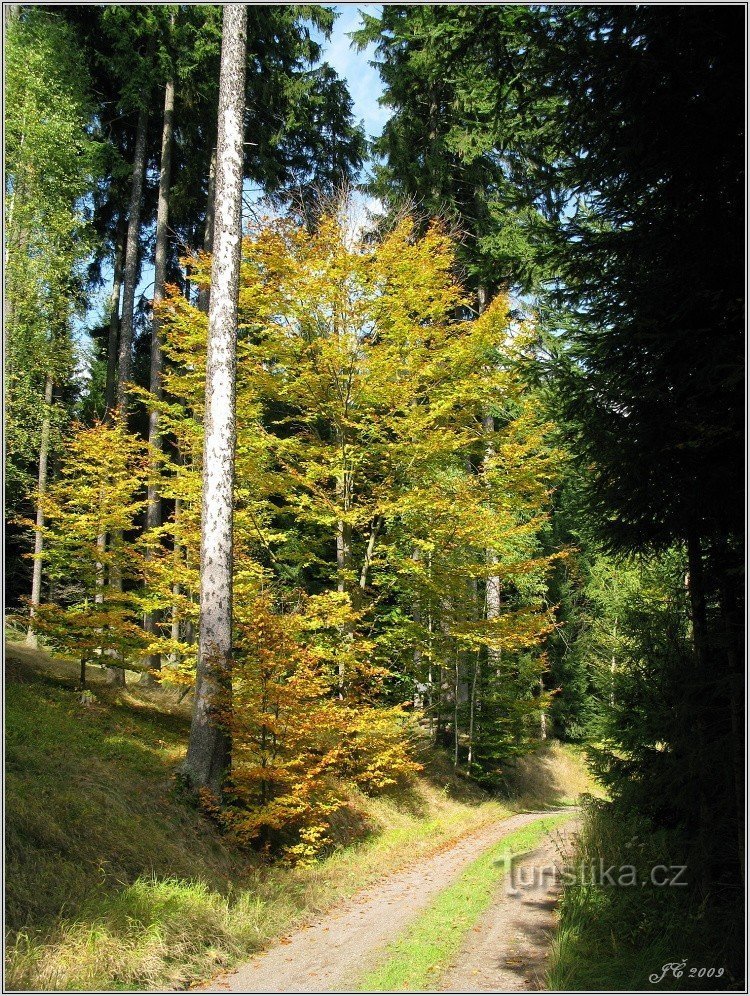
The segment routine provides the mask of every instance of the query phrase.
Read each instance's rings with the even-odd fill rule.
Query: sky
[[[373,3],[341,3],[332,5],[337,15],[329,40],[317,32],[313,34],[322,47],[321,62],[328,62],[346,82],[353,102],[354,121],[363,123],[367,138],[371,139],[379,135],[388,118],[388,110],[378,104],[383,89],[378,70],[369,64],[374,57],[374,46],[369,46],[360,53],[352,44],[348,34],[360,26],[360,9],[379,16],[382,4]],[[97,319],[107,307],[111,274],[105,266],[105,286],[91,300],[87,314],[77,331],[84,345],[89,342],[85,327]],[[153,282],[153,262],[146,261],[142,270],[142,277],[136,292],[136,300],[143,295],[150,296]]]
[[[355,121],[363,121],[368,139],[379,135],[388,117],[388,109],[377,104],[383,90],[378,70],[368,64],[374,57],[374,46],[369,46],[359,53],[346,35],[360,27],[360,9],[376,16],[380,14],[382,4],[368,3],[341,3],[333,5],[337,16],[330,40],[319,38],[323,47],[323,60],[328,62],[346,82],[353,100]]]

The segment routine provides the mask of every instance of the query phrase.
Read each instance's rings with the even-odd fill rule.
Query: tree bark
[[[116,395],[116,403],[120,416],[124,418],[126,401],[126,385],[130,378],[131,367],[135,295],[138,267],[138,260],[141,202],[145,172],[147,125],[147,110],[141,109],[138,116],[134,154],[132,182],[126,241],[122,318],[120,329],[119,360]]]
[[[347,591],[346,572],[349,566],[351,547],[351,527],[343,518],[337,521],[336,536],[336,557],[338,581],[337,588],[339,593],[343,594]],[[349,511],[349,494],[348,477],[346,469],[346,444],[341,440],[343,470],[336,480],[336,498],[345,513]],[[346,679],[344,661],[340,660],[338,667],[338,690],[339,698],[343,698]]]
[[[374,549],[378,534],[383,524],[383,520],[380,516],[376,516],[373,520],[360,575],[359,584],[360,591],[362,592],[366,589],[368,576],[374,553]]]
[[[110,419],[115,406],[116,398],[118,353],[120,318],[119,313],[124,271],[125,245],[127,230],[126,218],[122,216],[118,225],[113,268],[113,283],[110,298],[110,313],[107,355],[107,367],[105,393],[105,418]],[[103,604],[104,587],[106,582],[104,558],[107,542],[106,530],[97,536],[97,547],[103,557],[97,564],[97,592],[94,602]],[[114,669],[110,669],[109,674],[114,683],[118,683]]]
[[[236,435],[235,402],[237,313],[241,248],[241,224],[247,7],[243,4],[228,4],[224,5],[219,100],[214,240],[209,315],[202,504],[199,649],[193,713],[188,749],[182,771],[192,789],[206,788],[218,796],[231,755],[231,741],[224,717],[231,708],[233,513],[234,456]]]
[[[696,529],[688,533],[687,544],[689,575],[689,592],[691,608],[693,645],[695,665],[694,688],[695,702],[701,701],[705,692],[705,683],[709,670],[709,649],[705,584],[701,538]],[[701,856],[699,873],[702,890],[707,894],[711,887],[710,849],[706,839],[711,830],[711,814],[706,791],[706,778],[710,776],[706,769],[706,731],[704,718],[699,712],[696,716],[695,729],[695,764],[693,775],[696,783],[698,840]]]
[[[37,504],[34,555],[30,611],[30,624],[26,638],[26,644],[35,649],[38,644],[37,637],[33,627],[33,620],[41,599],[43,537],[44,513],[41,501],[46,491],[48,474],[48,463],[51,422],[51,409],[53,394],[53,379],[49,374],[46,379],[44,400],[45,406],[41,432],[38,474],[38,491],[39,499]]]
[[[418,684],[422,684],[421,678],[422,670],[422,644],[419,636],[415,636],[412,653],[414,681],[415,685],[414,704],[418,707],[418,700],[421,699],[421,706],[424,707],[424,693],[419,694],[416,689]],[[412,593],[412,618],[416,627],[421,627],[422,621],[422,615],[420,598],[417,589]],[[421,559],[421,550],[415,546],[411,558],[414,563],[419,563]],[[429,681],[424,689],[429,692]]]
[[[488,621],[492,621],[500,617],[502,605],[500,577],[491,574],[487,576],[486,587],[486,617]],[[488,441],[485,448],[485,462],[489,461],[495,455],[494,447],[491,441],[495,430],[495,418],[490,412],[485,412],[483,416],[483,430]],[[480,316],[485,312],[488,302],[488,296],[486,288],[480,284],[477,290],[477,300],[478,312]],[[488,662],[491,667],[498,668],[500,664],[500,653],[495,650],[488,650]],[[486,550],[486,556],[487,562],[490,566],[498,562],[497,554],[491,550]]]
[[[174,122],[174,102],[175,86],[173,80],[168,80],[165,87],[156,233],[152,333],[150,364],[150,392],[158,401],[162,397],[162,366],[161,321],[158,306],[165,296],[167,258],[167,241],[171,176],[171,152]],[[161,525],[162,515],[161,500],[156,483],[158,464],[157,457],[147,489],[146,530],[156,529]],[[161,453],[161,441],[159,429],[159,412],[153,407],[149,414],[148,442],[152,458]],[[160,654],[151,654],[147,659],[148,669],[141,674],[140,685],[150,685],[155,682],[149,670],[159,670],[161,661]],[[158,613],[149,611],[144,617],[144,630],[150,637],[155,635],[158,622]]]
[[[122,316],[120,324],[120,335],[116,392],[115,400],[119,418],[126,419],[126,386],[130,379],[132,356],[135,293],[138,270],[138,259],[141,203],[145,171],[147,127],[147,111],[140,109],[137,122],[133,166],[133,171],[126,240]],[[107,668],[107,682],[116,687],[125,687],[125,668],[113,665]],[[110,568],[109,587],[115,591],[122,591],[122,579],[118,569]],[[117,542],[117,537],[110,537],[110,542]]]
[[[214,148],[211,155],[209,170],[207,201],[205,220],[203,247],[205,253],[210,254],[213,250],[214,219],[215,211],[216,163],[216,149]],[[198,296],[198,308],[205,313],[209,312],[210,298],[210,286],[200,288]]]
[[[179,642],[181,629],[180,625],[179,602],[181,594],[181,589],[178,579],[181,560],[181,547],[178,541],[178,526],[182,511],[182,501],[178,497],[175,502],[174,521],[175,525],[172,556],[175,579],[172,585],[173,599],[171,613],[171,627],[170,632],[171,638],[175,643]],[[171,658],[171,663],[176,666],[180,661],[180,654],[176,649]]]
[[[480,653],[476,650],[475,655],[474,668],[469,701],[469,713],[467,759],[466,772],[467,776],[471,776],[471,770],[474,759],[474,741],[475,719],[477,696],[477,689],[480,667]]]
[[[118,227],[117,242],[115,249],[113,280],[112,290],[110,298],[110,313],[107,355],[107,368],[105,394],[105,412],[107,416],[115,406],[116,394],[120,304],[124,267],[125,243],[127,227],[123,216]]]

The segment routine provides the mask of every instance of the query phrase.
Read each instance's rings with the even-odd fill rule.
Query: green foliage
[[[9,500],[15,508],[29,483],[29,471],[36,463],[42,422],[45,416],[44,387],[47,376],[61,386],[71,381],[74,362],[70,320],[83,309],[83,268],[93,244],[85,197],[99,177],[101,145],[92,135],[92,108],[89,80],[73,34],[57,16],[32,6],[8,24],[6,41],[5,116],[5,333],[6,435]],[[64,418],[62,411],[54,413],[53,426]]]
[[[531,143],[537,153],[546,99],[531,87],[538,51],[531,38],[532,24],[541,14],[524,6],[444,4],[418,5],[386,4],[378,17],[362,12],[363,27],[353,35],[361,47],[375,41],[378,68],[386,88],[381,101],[393,111],[373,149],[384,158],[375,164],[372,191],[396,207],[406,199],[428,215],[446,217],[464,236],[459,254],[473,289],[480,285],[489,293],[515,285],[534,287],[546,273],[535,235],[542,216],[555,213],[555,196],[538,197],[539,173],[547,163],[538,154],[530,160],[527,149]]]
[[[655,989],[664,990],[722,991],[739,987],[742,968],[736,953],[742,948],[740,896],[725,895],[719,907],[701,898],[695,887],[700,863],[684,833],[657,828],[635,810],[591,800],[585,810],[582,832],[568,872],[575,876],[574,883],[565,887],[560,907],[560,929],[554,945],[548,983],[550,989],[598,991]],[[685,886],[659,886],[652,883],[651,874],[656,866],[689,866],[679,879]],[[645,886],[619,887],[598,880],[602,869],[615,868],[615,881],[623,868],[634,867],[636,881]],[[684,975],[678,979],[667,973],[660,983],[651,983],[650,976],[661,977],[663,965],[686,961]],[[713,978],[690,976],[690,969],[713,968]],[[659,882],[675,873],[659,869],[656,874]]]
[[[545,660],[536,649],[552,624],[542,601],[546,574],[555,556],[542,554],[536,537],[543,524],[555,457],[536,404],[517,368],[533,339],[533,329],[510,318],[508,300],[501,294],[477,321],[456,319],[464,294],[454,275],[454,243],[438,224],[422,235],[408,217],[379,239],[367,240],[349,227],[345,204],[310,229],[290,221],[264,222],[245,240],[239,306],[242,332],[238,344],[235,594],[239,626],[247,625],[259,592],[272,580],[277,601],[290,607],[301,601],[318,613],[316,654],[331,671],[319,696],[330,696],[333,674],[339,694],[352,703],[414,701],[418,686],[425,688],[437,738],[450,734],[465,756],[470,727],[484,733],[473,760],[478,772],[501,756],[526,750],[537,739],[546,698],[537,692]],[[164,351],[169,360],[161,402],[138,392],[160,411],[160,423],[177,445],[159,468],[161,495],[180,504],[156,537],[143,537],[155,553],[147,566],[150,605],[167,611],[155,648],[180,656],[166,674],[189,681],[194,648],[172,644],[173,627],[193,617],[197,578],[205,316],[176,293],[163,306]],[[491,572],[502,591],[502,612],[492,621],[485,619],[479,592]],[[483,675],[472,683],[485,707],[454,701],[478,667]],[[206,258],[192,260],[194,280],[205,281]],[[503,654],[503,666],[486,667],[487,654]],[[498,413],[490,428],[481,414],[488,409]]]
[[[742,529],[743,349],[741,316],[743,121],[738,94],[743,83],[738,11],[688,8],[665,20],[653,8],[636,7],[552,9],[546,24],[545,73],[564,98],[551,122],[561,141],[560,181],[570,192],[571,202],[555,233],[552,256],[559,294],[567,309],[567,349],[560,363],[557,407],[578,465],[587,468],[583,478],[589,505],[608,541],[628,549],[685,540],[688,534]]]

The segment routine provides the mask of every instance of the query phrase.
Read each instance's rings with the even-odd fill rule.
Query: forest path
[[[518,814],[468,835],[418,864],[395,873],[328,910],[325,914],[292,933],[232,972],[223,974],[193,989],[209,992],[322,992],[352,989],[358,979],[376,964],[384,949],[428,904],[435,896],[452,883],[462,870],[485,851],[511,833],[543,817],[570,810],[547,810]],[[473,988],[473,980],[464,983]]]
[[[500,992],[537,991],[546,988],[544,983],[550,946],[556,929],[555,908],[561,887],[557,871],[565,857],[570,855],[573,836],[579,821],[571,820],[546,836],[538,848],[514,862],[512,875],[500,883],[493,903],[466,937],[465,942],[440,980],[438,991],[453,992]]]

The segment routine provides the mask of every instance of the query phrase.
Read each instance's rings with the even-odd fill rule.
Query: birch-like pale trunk
[[[44,400],[45,406],[41,432],[38,474],[38,499],[36,512],[34,556],[30,608],[30,624],[26,638],[26,645],[35,649],[38,644],[37,637],[33,627],[34,612],[41,602],[42,564],[44,513],[41,501],[47,488],[49,447],[51,424],[51,409],[53,394],[53,379],[49,374],[46,379]]]
[[[124,217],[120,223],[117,238],[113,267],[113,281],[110,299],[110,312],[107,353],[107,366],[105,396],[105,411],[108,415],[114,407],[116,398],[116,389],[119,331],[120,318],[119,314],[124,268],[126,228]]]
[[[160,401],[162,393],[162,371],[163,363],[161,333],[161,320],[157,304],[164,300],[166,280],[169,197],[171,178],[171,154],[174,123],[174,105],[175,85],[173,80],[168,80],[165,87],[155,249],[154,291],[153,300],[155,306],[153,315],[150,362],[150,393]],[[156,485],[156,467],[152,467],[152,477],[147,488],[146,529],[151,530],[160,527],[162,518],[161,498]],[[148,441],[151,455],[161,452],[161,440],[159,428],[159,412],[153,407],[149,413]],[[142,673],[140,684],[149,685],[155,682],[149,670],[159,670],[161,661],[160,655],[152,654],[147,659],[148,670]],[[144,618],[144,631],[151,636],[155,634],[158,621],[156,612],[148,612]]]
[[[219,796],[231,755],[231,736],[217,711],[231,709],[233,510],[234,461],[236,436],[235,395],[237,315],[241,248],[241,223],[247,8],[244,4],[224,5],[219,100],[214,238],[208,330],[202,504],[199,647],[195,695],[188,751],[182,770],[192,789],[206,788]]]
[[[126,241],[122,317],[120,326],[119,358],[116,397],[116,404],[121,416],[124,416],[126,401],[126,385],[130,378],[131,369],[135,294],[138,269],[138,259],[141,203],[145,172],[147,125],[147,113],[145,109],[140,109],[138,117],[135,142],[131,191],[129,207]]]
[[[492,621],[500,617],[502,604],[500,577],[489,573],[486,582],[485,604],[487,621]],[[495,430],[495,423],[494,416],[486,411],[483,416],[483,427],[485,436],[488,441],[485,450],[485,461],[491,460],[495,453],[492,441]],[[480,284],[477,291],[477,299],[478,313],[481,317],[488,305],[488,295],[486,287]],[[498,669],[500,665],[500,654],[497,650],[488,649],[488,661],[491,667]],[[496,553],[492,550],[486,550],[486,557],[489,567],[497,562],[498,558]]]

